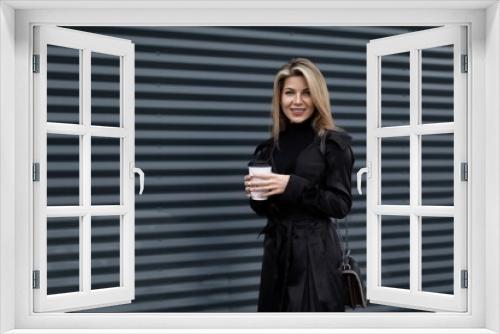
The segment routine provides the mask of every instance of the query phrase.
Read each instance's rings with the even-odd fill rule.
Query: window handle
[[[368,178],[372,177],[371,176],[371,163],[369,162],[366,164],[369,166],[365,167],[364,167],[358,170],[357,175],[357,189],[359,194],[362,194],[362,174],[365,173],[366,173]]]
[[[139,168],[135,167],[135,166],[134,162],[130,162],[130,177],[133,178],[135,177],[135,174],[139,174],[140,180],[140,189],[139,194],[142,195],[144,188],[144,179],[145,175],[143,171]]]

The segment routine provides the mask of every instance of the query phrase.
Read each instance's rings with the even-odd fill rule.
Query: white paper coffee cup
[[[270,174],[271,172],[271,166],[249,166],[249,174],[251,175],[255,175]],[[251,191],[251,198],[254,200],[267,200],[267,196],[262,196],[262,192],[253,191],[252,193]]]

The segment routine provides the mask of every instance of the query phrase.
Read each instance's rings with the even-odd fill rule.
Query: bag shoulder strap
[[[325,131],[320,137],[320,151],[323,156],[325,156],[326,150],[326,137],[327,135]]]
[[[344,239],[345,247],[345,251],[343,251],[343,254],[344,262],[346,262],[346,257],[350,255],[350,250],[348,244],[348,234],[347,219],[347,215],[344,219],[343,223],[345,231],[345,238],[342,238],[337,228],[336,230],[340,240]],[[319,149],[325,160],[326,162],[326,142],[327,132],[324,132],[320,137],[320,145]],[[335,218],[331,218],[337,223],[339,221]]]

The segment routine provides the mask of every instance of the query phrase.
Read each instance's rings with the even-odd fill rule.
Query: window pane
[[[381,242],[382,246],[381,255],[381,286],[405,289],[410,289],[410,220],[408,216],[392,216],[386,215],[380,217],[381,225]]]
[[[120,57],[116,56],[92,52],[91,57],[91,113],[92,125],[112,126],[116,127],[120,127]]]
[[[74,217],[68,218],[47,218],[47,294],[54,294],[79,291],[79,217]]]
[[[422,50],[421,58],[422,66],[422,123],[449,122],[454,122],[454,106],[453,102],[454,94],[454,62],[453,45],[439,47]]]
[[[47,134],[47,206],[66,205],[79,205],[79,177],[80,173],[79,160],[79,136],[71,135]]]
[[[453,294],[453,287],[454,281],[453,277],[454,269],[454,257],[453,253],[454,243],[453,241],[454,231],[453,217],[421,217],[422,221],[422,290],[424,291]]]
[[[410,187],[409,181],[410,165],[410,148],[409,137],[391,137],[387,138],[381,138],[381,204],[388,204],[409,205]]]
[[[421,135],[422,145],[422,205],[435,205],[454,206],[454,134],[440,134],[438,135]]]
[[[79,99],[80,91],[79,87],[80,55],[80,50],[51,45],[47,45],[47,122],[53,122],[72,123],[79,124]]]
[[[120,286],[120,216],[105,217],[93,216],[91,219],[91,272],[91,281],[92,289],[106,288],[111,287],[116,287]]]
[[[92,137],[91,141],[92,151],[92,170],[91,175],[92,181],[92,197],[91,201],[92,205],[120,205],[120,138]]]
[[[410,67],[409,52],[383,56],[381,58],[381,127],[404,125],[408,125],[410,121]]]

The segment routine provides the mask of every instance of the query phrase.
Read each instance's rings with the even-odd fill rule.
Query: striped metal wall
[[[337,124],[352,133],[356,158],[355,172],[366,165],[366,45],[369,40],[420,29],[402,27],[72,27],[76,29],[133,40],[136,50],[136,164],[146,172],[145,193],[136,197],[136,299],[132,304],[91,310],[94,312],[253,312],[256,308],[263,240],[257,236],[265,221],[251,212],[243,190],[243,177],[246,173],[246,164],[256,144],[268,137],[270,122],[270,104],[273,78],[278,68],[292,57],[300,56],[309,58],[317,64],[327,78],[333,111]],[[403,220],[391,223],[383,237],[387,239],[384,277],[390,286],[403,286],[408,277],[408,228]],[[452,269],[452,246],[449,242],[453,226],[443,221],[425,231],[433,238],[428,243],[431,253],[443,255],[435,263],[427,256],[430,266],[426,272],[432,276],[429,285],[443,292],[452,284],[444,273]],[[116,279],[116,230],[110,221],[93,238],[93,280],[105,285],[106,281]],[[441,59],[446,52],[430,53],[428,73],[435,80],[429,84],[430,108],[435,116],[449,111],[450,86],[440,81],[449,68]],[[405,90],[397,81],[405,81],[404,62],[397,57],[387,62],[389,87],[384,88],[390,120],[405,120]],[[113,61],[96,58],[95,104],[104,120],[112,116],[113,84],[116,80]],[[403,198],[408,191],[408,174],[400,165],[405,155],[404,146],[397,142],[387,146],[388,178],[384,189],[391,199]],[[366,248],[365,198],[353,188],[355,202],[349,218],[350,245],[356,258],[364,269]],[[52,62],[61,64],[53,68],[49,103],[59,106],[53,112],[65,116],[65,104],[74,92],[67,88],[69,58],[56,51]],[[111,149],[103,143],[92,157],[96,167],[94,177],[96,194],[113,198],[113,174],[109,172]],[[74,261],[74,251],[66,247],[67,259],[60,254],[49,259],[49,270],[56,285],[65,285],[64,263]],[[75,231],[65,233],[55,225],[48,239],[56,251],[65,246]],[[431,158],[443,153],[449,154],[450,142],[439,137],[428,145]],[[436,180],[449,180],[449,169],[439,167],[439,161],[427,169]],[[53,140],[53,160],[64,160],[64,141]],[[444,195],[438,189],[450,191],[450,182],[444,182],[428,196],[438,199]],[[402,309],[371,304],[367,311],[407,311]],[[68,196],[62,185],[49,190],[55,198]]]

